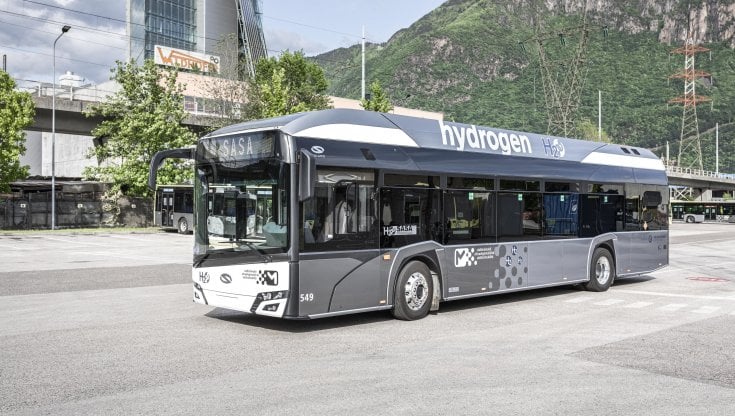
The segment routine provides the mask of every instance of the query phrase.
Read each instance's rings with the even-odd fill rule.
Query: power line
[[[108,20],[120,22],[124,24],[128,24],[127,20],[119,19],[101,15],[68,8],[61,6],[44,3],[31,0],[24,0],[24,2],[29,3],[35,4],[51,8],[59,9],[75,13],[82,14],[94,17],[106,19]]]
[[[109,65],[86,61],[81,60],[72,58],[66,58],[62,56],[57,56],[56,59],[61,59],[69,61],[73,61],[87,64],[100,66],[109,68]],[[46,53],[34,51],[18,48],[7,46],[2,46],[0,48],[4,48],[11,49],[23,52],[41,55],[49,57],[53,57],[53,55]]]
[[[145,24],[130,22],[125,19],[121,19],[73,9],[66,7],[44,3],[32,0],[23,0],[25,2],[47,7],[63,10],[98,18],[106,19],[111,21],[145,27]],[[350,33],[337,31],[327,28],[303,23],[271,16],[264,14],[260,15],[268,19],[287,23],[332,33],[351,37],[357,39],[362,39],[361,35]],[[199,39],[218,41],[220,39],[209,38],[202,36],[198,36]],[[370,38],[365,39],[372,43],[383,43]],[[136,38],[126,35],[126,37],[141,40],[141,39]]]
[[[58,33],[35,28],[0,20],[0,23],[7,25],[9,25],[44,33],[55,35]],[[109,43],[105,43],[97,42],[72,36],[67,36],[71,38],[71,39],[82,40],[87,43],[90,43],[108,47],[114,49],[127,50],[126,48],[122,48],[110,45]]]

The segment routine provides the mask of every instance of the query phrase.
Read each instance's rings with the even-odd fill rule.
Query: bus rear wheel
[[[694,217],[690,215],[691,216],[687,216],[685,222],[688,223],[693,223],[695,222]]]
[[[425,317],[428,313],[432,303],[433,291],[433,281],[430,270],[424,263],[417,261],[412,261],[403,267],[399,275],[394,296],[394,307],[392,311],[394,317],[403,320],[416,320]]]
[[[180,218],[178,222],[178,229],[177,229],[180,234],[183,234],[188,233],[189,229],[188,223],[186,219],[184,218]]]
[[[584,284],[584,288],[589,291],[598,292],[604,292],[610,287],[615,277],[615,267],[613,258],[611,254],[606,248],[599,247],[594,250],[591,262],[589,281]]]

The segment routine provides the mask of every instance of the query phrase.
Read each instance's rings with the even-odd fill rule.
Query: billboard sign
[[[214,55],[210,55],[177,49],[159,45],[155,45],[154,50],[154,63],[167,66],[176,66],[183,69],[200,71],[204,73],[215,73],[219,72],[219,66],[220,58]]]

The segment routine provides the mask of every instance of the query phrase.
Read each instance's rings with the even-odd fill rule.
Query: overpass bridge
[[[103,116],[88,117],[83,114],[101,101],[96,100],[72,99],[57,95],[56,104],[56,133],[90,136],[93,129],[103,121]],[[52,121],[52,96],[32,96],[36,109],[36,115],[31,126],[26,130],[35,131],[50,132]],[[190,127],[195,131],[205,131],[209,126],[210,117],[189,113],[182,124]]]
[[[677,199],[693,199],[710,200],[712,197],[712,192],[720,191],[735,195],[735,175],[709,171],[671,166],[666,167],[670,187],[672,191],[672,198]]]

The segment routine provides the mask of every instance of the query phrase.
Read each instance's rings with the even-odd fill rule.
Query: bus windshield
[[[288,248],[288,166],[275,157],[236,159],[209,156],[205,159],[200,152],[195,181],[195,207],[197,219],[194,254],[199,255],[218,253],[239,252],[238,257],[245,252],[257,257],[286,252]]]

